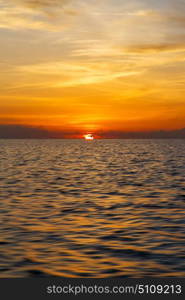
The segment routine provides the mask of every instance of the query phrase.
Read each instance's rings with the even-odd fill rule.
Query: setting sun
[[[85,134],[84,137],[85,140],[94,140],[94,138],[92,134]]]

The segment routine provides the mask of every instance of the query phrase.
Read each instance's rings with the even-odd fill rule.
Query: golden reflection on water
[[[68,277],[101,277],[128,276],[132,277],[153,276],[184,276],[184,240],[185,236],[184,219],[184,183],[185,159],[183,153],[185,142],[181,140],[149,141],[122,141],[118,140],[110,141],[95,140],[90,144],[80,141],[38,141],[34,140],[18,141],[9,141],[1,140],[0,161],[1,165],[0,174],[0,216],[0,262],[1,277],[13,277],[54,275]]]

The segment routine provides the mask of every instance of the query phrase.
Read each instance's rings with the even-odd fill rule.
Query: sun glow
[[[0,58],[0,138],[15,138],[51,138],[80,139],[90,142],[94,140],[126,137],[131,138],[135,136],[147,137],[157,136],[170,136],[171,132],[163,133],[165,131],[182,130],[178,133],[171,133],[176,137],[179,133],[183,138],[185,125],[185,100],[183,96],[185,92],[184,76],[185,66],[184,54],[185,44],[183,33],[185,9],[184,0],[155,1],[143,0],[111,0],[105,1],[76,0],[0,0],[0,43],[1,47]]]
[[[94,140],[94,138],[92,134],[85,134],[84,137],[85,140]]]

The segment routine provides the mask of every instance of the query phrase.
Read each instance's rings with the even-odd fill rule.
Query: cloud
[[[40,9],[53,8],[61,7],[66,4],[70,0],[10,0],[8,1],[14,3],[18,5],[22,5],[28,7],[36,9]]]
[[[117,78],[133,76],[136,75],[141,74],[142,71],[136,70],[127,69],[127,68],[124,69],[120,66],[115,67],[108,63],[101,64],[97,63],[83,62],[67,62],[64,61],[60,62],[54,62],[41,64],[22,66],[17,69],[25,74],[32,74],[53,77],[54,81],[50,83],[50,87],[66,87],[82,85],[99,83],[113,80]]]
[[[11,125],[7,124],[9,125],[0,125],[0,138],[13,138],[17,139],[26,138],[49,138],[50,136],[49,132],[48,131],[44,129],[27,126],[17,125]]]
[[[81,132],[76,130],[47,130],[43,128],[23,125],[11,124],[5,124],[7,125],[0,124],[0,138],[7,139],[37,139],[60,138],[77,138],[82,136]],[[96,135],[101,138],[105,138],[112,139],[110,138],[131,139],[137,139],[136,138],[140,139],[144,139],[167,138],[185,138],[185,128],[182,129],[165,131],[161,130],[157,131],[139,131],[135,132],[123,131],[112,131],[110,130],[97,132]]]
[[[81,132],[79,130],[71,129],[57,129],[55,128],[47,129],[37,126],[24,125],[14,124],[0,124],[0,139],[46,139],[61,138],[59,139],[68,138],[77,138],[82,136]]]
[[[74,15],[76,14],[75,10],[71,9],[67,9],[66,6],[67,5],[71,2],[73,2],[73,0],[8,0],[8,2],[13,3],[17,6],[20,7],[24,7],[29,9],[47,14],[49,16],[55,17],[59,15],[61,15],[61,13],[65,13],[70,15]]]
[[[158,16],[157,12],[153,10],[136,10],[138,11],[128,12],[127,15],[130,16],[145,17],[154,17]]]
[[[185,42],[183,43],[184,42],[177,44],[174,43],[170,44],[167,41],[166,43],[158,44],[148,44],[134,45],[127,48],[126,51],[130,52],[128,53],[139,54],[149,54],[163,52],[184,52],[185,50]]]
[[[172,5],[169,8],[169,10],[166,17],[167,21],[169,21],[169,25],[170,23],[174,25],[180,26],[180,27],[185,25],[185,1],[183,0],[175,0],[177,1],[172,1]],[[184,30],[183,26],[182,29]]]
[[[24,30],[27,29],[35,30],[33,29],[40,30],[55,30],[55,26],[43,20],[34,20],[32,14],[24,12],[24,16],[23,16],[21,11],[17,11],[13,12],[13,11],[6,8],[6,9],[0,11],[0,28],[5,28],[13,30],[22,29]]]
[[[185,137],[185,128],[181,128],[183,129],[172,130],[164,131],[166,130],[150,131],[137,131],[133,132],[125,131],[108,131],[102,132],[98,135],[102,138],[113,139],[119,138],[117,139],[164,139],[168,138],[167,139],[173,138],[171,139],[178,138],[176,139],[180,138],[184,139]]]
[[[70,24],[70,19],[74,17],[77,13],[72,6],[68,6],[72,0],[38,0],[8,0],[5,2],[4,0],[0,0],[0,28],[7,28],[13,30],[21,29],[26,30],[26,29],[52,31],[59,31],[69,26]]]

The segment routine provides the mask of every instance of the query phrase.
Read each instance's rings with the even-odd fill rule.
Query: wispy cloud
[[[70,19],[74,17],[78,13],[71,7],[67,5],[70,3],[70,0],[51,0],[53,1],[42,0],[38,1],[34,0],[8,0],[5,2],[4,0],[0,0],[0,28],[7,28],[12,30],[16,30],[20,29],[24,30],[29,29],[35,30],[54,31],[58,31],[67,27],[70,26]]]
[[[159,1],[147,0],[37,0],[0,0],[0,14],[1,72],[0,76],[1,86],[1,112],[4,100],[4,108],[1,118],[10,119],[13,111],[8,115],[11,106],[15,111],[14,117],[16,122],[22,124],[27,120],[28,124],[45,123],[51,125],[56,119],[49,103],[56,103],[57,110],[64,112],[67,106],[68,122],[77,122],[81,126],[99,126],[103,118],[110,120],[109,128],[113,122],[118,125],[118,121],[131,119],[128,128],[133,122],[133,117],[138,120],[132,127],[143,124],[142,129],[155,116],[152,124],[153,128],[166,122],[166,128],[170,126],[176,115],[174,123],[180,127],[184,122],[184,110],[182,104],[184,100],[184,87],[185,37],[184,33],[185,15],[185,0],[163,0]],[[49,119],[38,120],[38,114],[44,114],[44,106]],[[46,104],[39,104],[38,97],[47,98]],[[28,119],[27,115],[31,110],[32,106],[33,119]],[[27,100],[23,106],[22,96]],[[28,98],[33,105],[28,105]],[[62,121],[58,116],[57,123]],[[20,118],[19,111],[23,111]],[[17,106],[17,110],[13,107]]]
[[[7,2],[11,2],[21,6],[25,6],[30,8],[42,10],[51,9],[56,9],[60,7],[62,7],[68,2],[73,0],[7,0]]]
[[[64,87],[91,84],[105,82],[113,80],[117,78],[126,77],[137,75],[141,73],[141,70],[139,71],[130,70],[125,68],[125,70],[119,67],[115,68],[115,67],[108,64],[101,65],[97,63],[91,63],[75,62],[71,63],[63,61],[64,62],[55,62],[42,64],[23,66],[19,67],[19,71],[23,72],[25,74],[38,74],[51,77],[54,76],[54,81],[50,83],[50,87]]]
[[[147,44],[135,45],[131,46],[126,49],[129,53],[142,54],[162,53],[165,52],[169,53],[172,52],[184,52],[185,50],[185,41],[183,44],[183,42],[178,44],[174,43],[171,44],[166,42],[167,43],[159,44]]]

